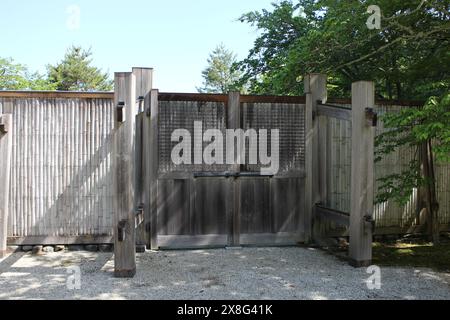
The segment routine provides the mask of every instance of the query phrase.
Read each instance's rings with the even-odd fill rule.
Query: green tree
[[[81,47],[73,46],[66,52],[64,59],[59,63],[55,65],[47,65],[48,75],[48,80],[56,85],[57,90],[68,91],[110,91],[113,87],[113,83],[109,78],[107,73],[103,73],[100,69],[91,65],[92,61],[91,56],[92,54],[90,50],[83,50]]]
[[[26,66],[16,63],[10,58],[0,58],[0,90],[53,90],[56,88],[46,80],[43,76],[36,72],[34,73],[30,73]]]
[[[241,76],[240,72],[233,67],[237,61],[236,56],[232,51],[227,50],[223,44],[222,45],[217,46],[210,55],[207,61],[208,65],[202,72],[202,76],[204,80],[202,88],[196,88],[201,93],[227,93],[230,91],[242,91],[243,85],[238,84]]]
[[[407,199],[410,189],[419,187],[426,189],[428,217],[433,217],[428,227],[433,229],[433,240],[437,242],[436,213],[439,207],[436,201],[434,170],[434,160],[449,162],[450,146],[450,91],[450,2],[439,0],[381,0],[373,1],[299,0],[294,3],[286,0],[273,4],[273,9],[245,13],[239,20],[259,28],[260,34],[246,59],[238,64],[243,73],[242,82],[250,82],[250,91],[259,94],[303,94],[303,87],[300,81],[302,75],[313,72],[328,73],[330,96],[349,96],[352,82],[360,80],[374,80],[379,98],[400,99],[417,99],[428,102],[421,108],[409,108],[397,114],[388,114],[384,119],[388,132],[377,138],[377,160],[403,146],[417,149],[416,156],[405,171],[384,177],[378,195],[378,202],[393,199],[401,203]],[[370,14],[366,11],[371,4],[381,8],[381,29],[370,29],[366,24]]]
[[[422,108],[409,108],[403,109],[398,113],[388,113],[383,118],[385,126],[388,130],[384,133],[377,136],[376,143],[377,161],[381,160],[384,156],[393,152],[398,148],[406,146],[412,148],[416,151],[407,168],[401,172],[388,175],[380,179],[381,183],[378,192],[377,201],[382,202],[392,199],[401,204],[406,204],[410,196],[410,191],[414,188],[423,188],[425,195],[425,208],[428,212],[428,226],[433,242],[439,242],[438,215],[439,205],[436,194],[435,162],[450,163],[450,91],[440,98],[431,97]]]
[[[291,0],[273,4],[273,10],[266,10],[251,12],[243,15],[239,20],[257,27],[260,34],[246,59],[240,63],[240,69],[244,72],[243,81],[250,81],[250,91],[255,93],[278,94],[302,94],[301,75],[312,72],[320,72],[329,74],[331,94],[335,96],[349,96],[352,81],[369,79],[375,81],[378,95],[383,98],[404,98],[425,100],[431,96],[440,96],[449,88],[450,53],[448,49],[450,45],[450,5],[448,1],[436,0],[423,1],[415,0],[339,1],[333,0],[299,0],[294,4]],[[370,15],[367,11],[370,4],[378,5],[382,9],[381,30],[370,30],[365,23]],[[302,13],[296,14],[300,8]]]

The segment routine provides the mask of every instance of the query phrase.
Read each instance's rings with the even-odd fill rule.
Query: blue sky
[[[86,48],[92,48],[95,65],[112,74],[117,71],[130,71],[133,66],[155,67],[154,86],[162,91],[181,92],[196,92],[196,87],[202,84],[201,72],[206,65],[206,59],[214,47],[222,42],[237,54],[239,59],[245,58],[257,35],[257,31],[249,25],[236,21],[239,16],[246,12],[271,7],[272,0],[194,0],[190,1],[176,0],[130,0],[124,1],[108,0],[42,0],[38,1],[12,0],[0,0],[1,17],[0,22],[1,37],[0,44],[0,57],[12,57],[17,62],[27,65],[33,71],[45,72],[45,65],[61,60],[67,47],[78,44]],[[75,17],[79,7],[79,20]]]

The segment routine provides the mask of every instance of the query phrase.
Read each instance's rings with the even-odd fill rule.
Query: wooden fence
[[[112,186],[113,177],[111,156],[113,147],[114,109],[113,93],[23,92],[0,92],[0,114],[12,114],[12,132],[11,182],[9,188],[10,212],[7,229],[9,244],[111,243],[113,234],[113,203],[116,193]],[[351,124],[337,119],[329,119],[332,138],[331,171],[331,190],[328,194],[327,206],[347,212],[350,207],[350,154]],[[413,232],[418,222],[418,216],[415,193],[411,192],[411,202],[403,208],[391,203],[377,205],[375,209],[376,234]],[[442,228],[446,229],[450,224],[450,165],[437,165],[437,190],[440,207],[439,215]],[[404,167],[412,156],[412,150],[403,149],[376,165],[376,178]],[[406,102],[376,102],[376,111],[380,113],[397,111],[401,108],[408,107]],[[350,100],[328,99],[327,102],[350,107]],[[159,93],[167,102],[171,94]],[[382,130],[382,122],[376,130]]]
[[[351,138],[351,122],[331,118],[329,123],[332,141],[331,146],[331,189],[326,202],[327,206],[340,211],[349,212],[350,208],[350,196]],[[417,190],[411,190],[410,200],[406,205],[400,206],[392,201],[375,205],[374,216],[376,223],[375,235],[387,234],[401,234],[419,232],[425,221],[420,219],[420,207]],[[440,207],[439,212],[439,221],[441,230],[450,230],[450,164],[436,163],[437,196]],[[409,163],[415,156],[416,150],[408,147],[402,147],[375,164],[375,192],[380,184],[378,179],[389,174],[400,172],[407,169]],[[416,102],[411,103],[396,101],[378,101],[375,106],[375,110],[378,114],[379,120],[377,126],[377,133],[383,132],[384,126],[382,119],[382,115],[389,112],[399,112],[402,108],[418,107]],[[337,100],[335,104],[350,108],[350,104]]]
[[[11,176],[9,199],[10,206],[8,224],[8,234],[10,242],[18,244],[89,242],[111,242],[113,222],[112,199],[116,196],[112,187],[111,159],[113,118],[113,102],[112,95],[108,93],[72,93],[0,92],[0,114],[12,114],[12,143]]]

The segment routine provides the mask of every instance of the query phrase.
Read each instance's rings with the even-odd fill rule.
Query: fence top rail
[[[0,98],[45,98],[49,99],[56,98],[77,98],[84,99],[82,98],[93,99],[114,99],[114,92],[88,92],[66,91],[10,91],[8,90],[4,91],[0,90]]]
[[[205,102],[222,102],[226,103],[228,100],[228,95],[218,94],[214,94],[192,93],[164,93],[160,92],[158,96],[158,101],[182,101]]]
[[[159,101],[182,101],[205,102],[219,102],[228,103],[228,95],[220,94],[187,93],[159,93],[158,97]],[[240,103],[288,103],[305,104],[306,100],[305,96],[284,96],[262,95],[240,95]]]
[[[425,102],[424,101],[414,100],[392,100],[380,99],[375,101],[375,105],[382,106],[405,106],[416,107],[423,106]],[[338,104],[351,105],[351,99],[347,98],[328,98],[327,100],[327,104]]]
[[[66,91],[33,91],[29,90],[25,91],[0,90],[0,98],[46,98],[48,99],[55,98],[106,99],[114,99],[114,92],[88,92]],[[228,95],[222,94],[187,93],[175,93],[159,92],[159,101],[180,101],[219,102],[228,103]],[[241,103],[282,103],[305,104],[306,100],[305,96],[285,96],[263,95],[241,95],[240,100]],[[377,100],[374,104],[381,106],[410,106],[412,107],[423,106],[424,101],[406,100]],[[343,98],[329,98],[327,101],[328,104],[351,104],[351,99]]]

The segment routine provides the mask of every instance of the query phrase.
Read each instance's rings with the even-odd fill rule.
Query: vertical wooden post
[[[305,77],[304,88],[306,96],[305,129],[305,170],[306,174],[305,183],[305,210],[303,216],[303,227],[305,243],[310,243],[313,237],[312,226],[313,212],[315,204],[321,202],[322,198],[326,192],[326,187],[322,188],[320,183],[322,175],[319,173],[326,161],[320,161],[319,152],[319,122],[315,115],[318,101],[325,103],[327,99],[327,79],[326,75],[320,74],[310,74]],[[320,136],[326,137],[324,134]]]
[[[135,145],[135,136],[134,138],[136,107],[136,83],[135,76],[131,73],[115,73],[115,85],[114,104],[115,108],[114,149],[113,159],[114,163],[114,187],[116,191],[116,195],[114,207],[115,211],[114,236],[114,260],[115,264],[114,275],[117,277],[133,277],[136,271],[135,250],[135,220],[134,193],[133,172]]]
[[[360,81],[352,84],[352,136],[351,167],[351,186],[350,230],[349,234],[350,238],[349,256],[352,265],[357,267],[370,266],[372,258],[372,223],[374,192],[374,146],[375,128],[371,122],[367,120],[368,111],[374,108],[375,91],[373,82],[364,81]]]
[[[143,123],[145,119],[145,101],[149,98],[152,87],[152,83],[153,69],[149,68],[132,68],[132,72],[135,76],[136,80],[136,94],[137,102],[136,111],[138,114],[136,117],[136,128],[135,132],[136,142],[136,154],[134,168],[135,198],[134,205],[135,209],[144,204],[144,213],[145,215],[144,192],[144,179],[145,173],[144,158],[145,154],[143,151],[144,144],[149,142],[144,135],[143,130]],[[145,224],[150,221],[147,222],[144,217],[144,222],[136,228],[136,252],[145,252],[147,240]]]
[[[0,258],[7,254],[7,231],[8,227],[9,205],[10,175],[11,171],[12,136],[12,114],[0,114]]]
[[[236,247],[240,246],[240,209],[241,205],[240,200],[240,180],[237,178],[230,178],[229,199],[227,202],[228,209],[227,207],[229,227],[228,246],[232,247]],[[230,92],[228,97],[227,116],[227,129],[241,129],[240,103],[240,92]],[[233,167],[232,171],[237,174],[241,171],[241,165],[238,163],[237,150],[235,150],[235,164]],[[240,149],[240,146],[236,147]]]
[[[159,94],[158,90],[152,90],[145,100],[145,108],[146,116],[143,127],[144,141],[144,191],[145,189],[144,198],[145,208],[144,208],[146,231],[147,235],[146,238],[147,246],[153,250],[158,250],[159,248],[157,238],[158,209],[157,200],[157,186],[159,162],[158,127],[159,118],[158,95]]]

